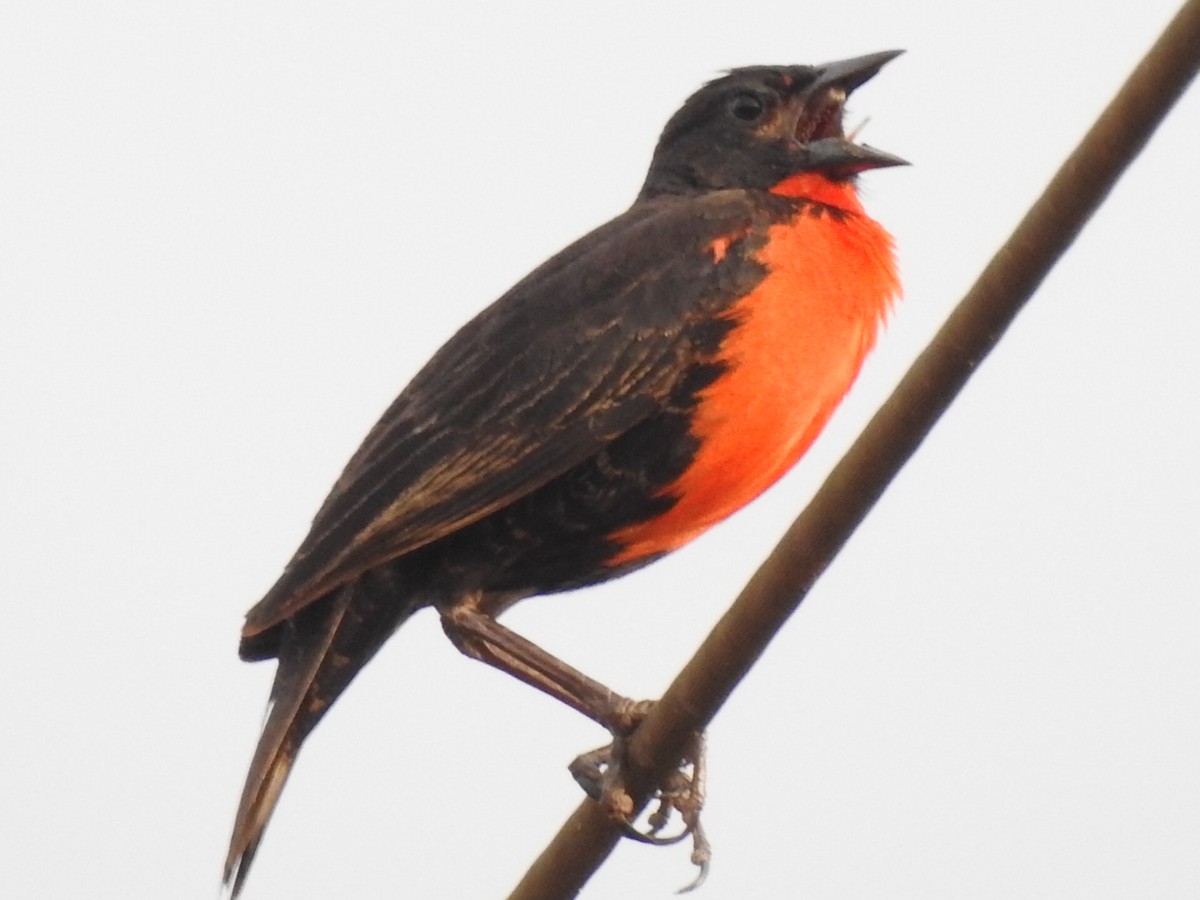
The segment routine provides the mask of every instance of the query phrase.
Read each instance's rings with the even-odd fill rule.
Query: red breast
[[[615,565],[676,549],[745,505],[781,477],[808,449],[854,380],[899,289],[891,236],[863,211],[852,183],[805,172],[782,181],[773,192],[809,201],[791,221],[770,228],[767,241],[756,257],[768,273],[755,289],[732,305],[727,313],[738,323],[722,343],[720,357],[729,369],[702,393],[690,428],[700,445],[690,466],[663,492],[679,499],[664,515],[623,529],[612,536],[624,548],[609,561]],[[735,235],[715,240],[710,248],[715,261],[722,259]]]

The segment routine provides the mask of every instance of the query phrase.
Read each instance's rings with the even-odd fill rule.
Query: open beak
[[[791,132],[799,150],[807,157],[804,168],[828,172],[832,175],[845,177],[870,169],[909,164],[902,158],[847,139],[843,130],[844,102],[852,92],[871,78],[888,62],[900,55],[904,51],[885,51],[817,66],[818,77],[797,100],[793,114],[795,120]]]

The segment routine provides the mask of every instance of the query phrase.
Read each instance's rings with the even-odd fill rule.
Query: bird
[[[654,150],[644,183],[629,208],[541,264],[453,335],[399,394],[349,461],[277,582],[246,615],[238,651],[243,661],[278,660],[268,710],[240,801],[224,871],[227,895],[237,898],[302,743],[359,671],[412,614],[431,606],[457,648],[546,692],[621,735],[637,724],[631,704],[496,621],[519,600],[594,585],[643,567],[687,543],[761,494],[803,456],[850,387],[900,292],[893,240],[863,209],[855,184],[864,171],[905,164],[904,159],[859,143],[842,129],[845,99],[902,51],[885,51],[829,64],[738,67],[705,84],[669,119]]]

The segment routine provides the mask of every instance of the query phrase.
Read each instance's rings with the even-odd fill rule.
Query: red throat
[[[865,215],[854,182],[850,180],[834,180],[822,174],[809,172],[802,172],[787,177],[771,188],[771,193],[787,197],[800,198],[835,207],[845,211]],[[891,250],[891,239],[876,223],[872,222],[886,241],[889,254]]]

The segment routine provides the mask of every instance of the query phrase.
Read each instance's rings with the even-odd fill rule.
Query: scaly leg
[[[616,693],[560,660],[530,641],[497,622],[494,618],[471,607],[460,605],[441,610],[443,629],[458,649],[469,657],[486,663],[509,674],[555,698],[603,726],[614,735],[626,735],[632,732],[649,707],[644,701],[634,701]]]
[[[693,842],[692,862],[701,869],[696,879],[682,890],[687,891],[697,887],[706,879],[712,852],[699,821],[705,794],[704,745],[702,733],[694,735],[678,768],[666,778],[655,794],[659,806],[649,817],[649,832],[642,833],[632,826],[633,802],[625,786],[622,770],[625,742],[653,705],[653,701],[635,701],[615,693],[470,605],[462,604],[440,609],[444,631],[462,653],[505,672],[555,698],[606,728],[613,736],[613,743],[580,756],[569,766],[572,775],[590,797],[600,803],[630,838],[646,843],[673,844],[691,835]],[[679,812],[685,829],[678,836],[665,838],[659,835],[674,810]]]

